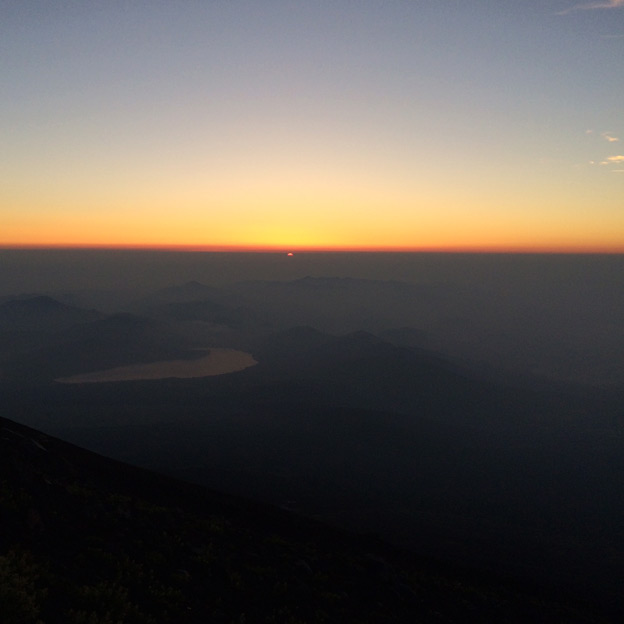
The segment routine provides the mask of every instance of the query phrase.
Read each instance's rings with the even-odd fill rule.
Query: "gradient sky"
[[[624,0],[577,3],[573,0],[329,0],[287,1],[267,0],[159,1],[0,1],[0,185],[0,245],[100,245],[220,247],[418,249],[600,250],[624,252]]]

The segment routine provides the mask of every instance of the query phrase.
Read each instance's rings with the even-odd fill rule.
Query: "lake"
[[[169,378],[190,378],[220,375],[239,371],[252,366],[257,363],[250,353],[226,348],[212,348],[206,356],[190,360],[173,360],[123,366],[55,379],[61,383],[93,383],[138,380],[151,380]]]

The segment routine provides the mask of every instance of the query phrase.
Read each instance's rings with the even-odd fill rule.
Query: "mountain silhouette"
[[[218,493],[109,460],[0,417],[0,465],[2,477],[0,500],[4,528],[0,534],[0,592],[3,624],[106,622],[146,623],[269,622],[431,622],[450,623],[470,617],[482,621],[529,621],[604,622],[599,615],[538,589],[418,558],[390,547],[375,538],[338,531],[278,509]]]
[[[37,381],[130,364],[172,359],[199,357],[201,352],[192,349],[203,346],[190,338],[184,338],[171,324],[127,313],[120,313],[89,322],[77,324],[56,333],[53,344],[38,346],[12,359],[10,365],[14,378],[26,378]]]
[[[197,281],[190,281],[179,285],[176,285],[157,290],[138,301],[137,305],[144,307],[151,307],[157,305],[209,300],[220,298],[223,294],[221,290],[217,288],[203,284]]]
[[[62,303],[52,297],[40,295],[27,297],[11,299],[0,304],[0,331],[14,331],[35,330],[40,332],[66,329],[74,325],[99,320],[103,315],[95,310],[87,310]]]

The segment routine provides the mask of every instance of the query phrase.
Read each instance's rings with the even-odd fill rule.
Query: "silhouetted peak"
[[[51,297],[44,295],[37,295],[12,299],[0,304],[0,329],[37,330],[56,330],[95,320],[101,317],[101,313],[94,310],[88,310],[74,306],[65,304]]]
[[[181,293],[194,294],[198,293],[203,294],[207,292],[212,292],[214,289],[206,285],[195,280],[192,280],[177,287],[173,287],[177,292]]]
[[[171,297],[180,300],[187,298],[203,297],[212,295],[216,292],[215,288],[206,285],[195,280],[193,280],[179,285],[175,285],[158,291],[157,295]]]
[[[285,330],[275,335],[280,337],[295,338],[321,338],[326,337],[328,335],[310,326],[297,326]]]
[[[302,278],[295,280],[291,283],[301,286],[312,287],[319,287],[336,286],[343,282],[347,278],[331,277],[314,277],[309,275]]]
[[[402,327],[398,328],[391,328],[380,333],[381,338],[399,346],[416,347],[421,347],[426,342],[427,336],[426,332],[422,330],[410,327]]]
[[[329,335],[309,326],[297,326],[274,334],[269,337],[269,344],[273,347],[287,348],[293,350],[306,350],[322,345],[333,338]]]
[[[375,283],[374,280],[361,279],[348,277],[322,277],[324,276],[319,277],[306,276],[290,283],[297,285],[310,288],[337,289],[343,290],[350,287]]]
[[[143,311],[147,309],[151,311],[156,306],[161,306],[164,304],[171,304],[188,303],[202,301],[212,301],[223,295],[219,289],[206,285],[195,280],[192,280],[179,285],[175,285],[160,289],[146,296],[134,305],[134,309]]]
[[[84,326],[83,330],[83,334],[95,337],[118,336],[131,335],[135,337],[144,334],[148,332],[155,335],[158,334],[160,329],[166,327],[163,323],[141,316],[129,313],[117,313]]]
[[[348,334],[344,337],[345,340],[362,343],[363,344],[380,344],[386,342],[377,336],[369,332],[363,330],[359,330]]]
[[[27,312],[32,311],[41,312],[53,310],[61,310],[70,309],[70,307],[51,297],[46,295],[35,295],[31,296],[15,298],[0,304],[0,309],[23,312]]]
[[[125,312],[119,312],[111,315],[101,321],[102,324],[113,325],[133,325],[135,326],[147,324],[151,321],[146,317]]]

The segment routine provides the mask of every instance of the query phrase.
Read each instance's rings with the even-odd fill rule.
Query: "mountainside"
[[[554,597],[541,590],[477,575],[471,571],[445,567],[392,549],[373,538],[336,531],[285,512],[212,492],[103,458],[0,417],[0,511],[3,529],[0,535],[0,597],[3,624],[92,623],[309,622],[422,622],[489,621],[512,622],[608,622],[560,596]]]
[[[307,276],[293,281],[263,281],[243,282],[231,285],[228,290],[247,305],[261,311],[279,327],[283,328],[294,325],[313,325],[325,331],[342,333],[360,329],[371,331],[404,323],[408,321],[419,324],[429,324],[435,319],[436,311],[449,305],[456,290],[437,285],[415,285],[402,282],[347,278]]]
[[[66,329],[75,325],[100,319],[103,315],[95,310],[86,310],[78,307],[65,304],[49,296],[33,295],[33,296],[10,299],[0,304],[0,331],[13,331],[36,330],[40,332]]]
[[[464,419],[469,419],[465,408],[484,392],[484,385],[459,373],[449,362],[430,352],[398,346],[365,331],[360,331],[340,336],[326,334],[309,327],[296,327],[271,335],[256,352],[260,364],[255,372],[259,375],[266,371],[269,377],[315,381],[338,389],[343,401],[359,407],[379,409],[396,409],[405,413],[423,412],[429,410],[435,412],[434,417],[439,417],[442,411],[462,410]]]
[[[180,285],[172,286],[160,289],[141,299],[137,304],[141,306],[146,307],[163,304],[201,301],[213,299],[220,297],[223,293],[220,289],[206,285],[196,281],[190,281]]]
[[[326,332],[342,334],[360,330],[379,333],[398,328],[410,328],[420,333],[419,345],[474,364],[485,363],[495,376],[532,372],[552,379],[604,385],[623,385],[624,379],[621,354],[624,348],[624,319],[621,288],[607,287],[608,280],[575,279],[573,283],[550,278],[546,287],[530,272],[506,282],[495,276],[476,274],[460,282],[424,280],[418,283],[338,277],[306,277],[289,281],[252,281],[233,284],[226,289],[237,297],[238,303],[261,313],[277,327],[283,329],[298,325],[310,325]]]
[[[171,359],[196,357],[198,353],[191,350],[202,345],[198,340],[184,336],[170,323],[127,313],[109,315],[97,315],[94,321],[70,322],[43,340],[37,330],[24,331],[17,335],[13,332],[12,348],[6,348],[4,355],[7,376],[15,380],[44,381],[68,375],[93,371],[129,364]],[[50,323],[50,314],[47,307],[40,315],[39,323],[43,326]]]

